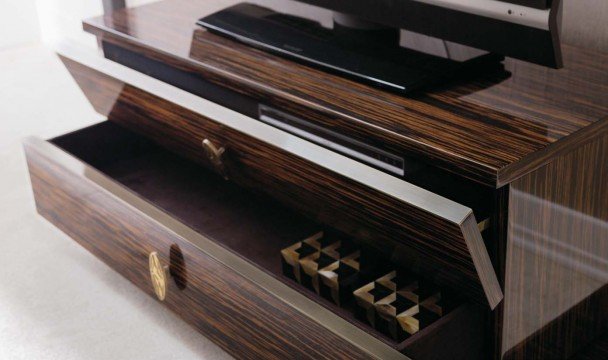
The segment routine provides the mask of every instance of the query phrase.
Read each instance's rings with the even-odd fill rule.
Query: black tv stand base
[[[428,54],[399,46],[399,29],[376,28],[370,29],[350,28],[335,22],[333,30],[323,27],[317,22],[290,15],[279,13],[264,7],[246,3],[241,3],[200,19],[197,23],[212,32],[235,39],[261,49],[294,59],[300,62],[393,91],[408,94],[434,86],[463,73],[468,69],[480,69],[482,65],[495,64],[501,61],[504,57],[492,54],[486,54],[471,58],[465,61],[458,61]]]

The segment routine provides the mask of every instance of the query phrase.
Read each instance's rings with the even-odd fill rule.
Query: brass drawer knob
[[[225,147],[218,147],[213,144],[209,139],[204,139],[202,142],[203,149],[204,149],[208,158],[215,169],[219,173],[227,180],[228,179],[222,157],[225,152]]]
[[[155,293],[157,297],[160,301],[164,301],[167,291],[169,276],[169,268],[167,265],[163,266],[160,261],[160,259],[157,252],[152,252],[149,256],[149,267],[152,285]]]

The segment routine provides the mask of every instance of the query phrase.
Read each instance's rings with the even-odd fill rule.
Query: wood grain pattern
[[[408,98],[388,93],[282,59],[208,33],[194,25],[196,19],[233,2],[228,0],[219,2],[185,1],[163,2],[117,12],[109,16],[85,21],[85,29],[108,41],[133,49],[147,57],[153,58],[260,102],[294,113],[311,121],[405,154],[422,158],[438,167],[493,187],[501,186],[552,160],[558,151],[569,146],[574,133],[585,135],[606,127],[608,111],[608,72],[604,71],[608,56],[580,48],[564,46],[565,69],[553,70],[510,59],[505,62],[505,68],[468,81],[462,80],[426,94]],[[589,126],[597,122],[596,129]]]
[[[602,131],[578,149],[559,157],[553,162],[525,176],[511,184],[507,251],[502,346],[502,353],[508,359],[541,358],[567,358],[607,329],[608,317],[608,181],[608,131]]]
[[[112,192],[117,197],[134,206],[160,224],[168,226],[173,231],[217,259],[224,259],[224,263],[250,280],[262,286],[294,307],[309,309],[306,313],[314,320],[330,327],[335,332],[355,335],[358,327],[366,337],[351,340],[355,344],[365,342],[367,348],[371,351],[374,346],[370,334],[386,344],[383,338],[363,324],[359,324],[348,309],[339,307],[295,285],[282,275],[282,268],[277,254],[296,239],[301,239],[319,231],[322,227],[265,196],[257,195],[223,179],[212,172],[169,151],[150,141],[111,122],[107,121],[54,139],[52,143],[107,176],[112,181],[105,181],[88,170],[84,172],[85,176]],[[337,327],[336,322],[322,310],[335,314],[348,322]],[[310,309],[310,304],[301,304],[302,295],[320,305],[318,309]],[[160,209],[176,220],[173,224],[169,218],[153,211],[154,207]],[[283,291],[276,286],[281,282],[285,283]],[[292,289],[298,292],[290,294],[285,289]],[[398,344],[388,342],[391,349]],[[204,235],[207,240],[192,231]],[[136,195],[130,197],[128,191]],[[242,263],[251,264],[248,268]],[[100,147],[106,151],[99,152]]]
[[[576,355],[571,360],[597,360],[604,359],[608,358],[608,332],[604,334],[582,350]]]
[[[56,138],[50,143],[35,139],[26,140],[25,145],[37,206],[40,213],[86,248],[147,293],[153,295],[147,261],[148,254],[153,251],[160,255],[160,265],[168,265],[170,277],[165,304],[208,337],[209,325],[214,328],[212,339],[222,338],[220,344],[233,344],[252,331],[260,336],[231,350],[239,358],[284,358],[291,347],[283,349],[281,342],[297,337],[301,342],[292,345],[300,350],[289,355],[296,358],[350,358],[357,351],[382,359],[402,359],[401,352],[418,360],[437,359],[446,354],[457,354],[457,358],[484,359],[482,329],[484,309],[470,304],[459,306],[403,342],[399,343],[377,336],[369,326],[358,326],[350,310],[340,308],[301,288],[283,276],[277,253],[294,239],[310,233],[310,222],[266,197],[253,194],[111,122],[105,122]],[[312,353],[301,345],[310,341],[319,343],[318,352]],[[338,350],[326,352],[337,334]],[[276,331],[293,331],[299,331],[277,339]],[[436,341],[445,344],[444,351],[434,351]],[[308,338],[308,331],[322,331],[316,336]],[[349,340],[351,352],[341,348]],[[340,325],[331,316],[347,320]],[[258,347],[254,353],[246,352],[250,346]],[[277,309],[270,315],[263,314],[269,309]],[[318,308],[305,303],[313,300]],[[281,347],[281,353],[275,351],[274,345]],[[272,281],[285,284],[283,289]],[[338,315],[322,314],[324,310]]]
[[[196,96],[216,103],[229,109],[237,111],[253,119],[258,118],[264,110],[270,108],[258,104],[255,100],[213,84],[193,74],[172,67],[159,61],[144,57],[133,50],[129,50],[102,40],[102,47],[106,57],[148,75],[192,93]],[[407,154],[402,154],[404,174],[402,178],[408,182],[439,194],[473,209],[479,219],[486,219],[491,212],[489,199],[493,197],[492,193],[493,189],[488,187],[481,187],[476,183],[428,164]],[[381,171],[387,170],[372,164],[367,164]],[[400,156],[396,152],[394,156]],[[450,184],[449,188],[445,184]]]
[[[483,315],[479,312],[473,312],[465,307],[454,311],[459,320],[454,319],[446,326],[440,328],[428,329],[433,331],[403,350],[413,359],[443,360],[448,359],[488,359],[488,351],[484,347],[483,334],[484,330],[483,323]],[[449,333],[449,343],[445,338]]]
[[[345,358],[362,359],[370,356],[310,319],[290,306],[202,252],[191,244],[127,205],[121,200],[86,178],[70,172],[40,151],[34,140],[25,144],[28,164],[38,212],[92,253],[149,295],[154,296],[149,279],[148,254],[156,250],[165,264],[170,264],[170,248],[177,245],[183,254],[188,286],[180,290],[174,282],[170,283],[167,297],[163,304],[235,357],[246,359],[282,359],[294,357],[315,359],[324,358],[341,359]],[[174,271],[183,272],[178,266]]]
[[[490,257],[493,261],[494,266],[501,288],[504,289],[505,273],[505,264],[507,244],[508,225],[509,187],[505,186],[495,192],[494,206],[495,210],[491,228],[492,236],[491,234],[492,242],[487,244]],[[486,328],[491,330],[486,333],[492,359],[501,359],[502,343],[503,316],[504,314],[504,300],[495,309],[488,318],[489,326]]]
[[[266,193],[318,222],[331,226],[356,238],[386,248],[396,243],[404,245],[422,257],[435,272],[428,272],[439,284],[466,290],[466,295],[493,308],[502,300],[502,293],[473,214],[462,224],[448,221],[434,213],[426,211],[326,169],[268,144],[215,122],[205,117],[63,57],[64,62],[98,112],[108,111],[107,116],[112,121],[154,140],[164,146],[197,162],[208,165],[200,142],[206,138],[226,149],[224,160],[229,179],[241,185]]]
[[[564,45],[564,69],[554,71],[508,58],[504,68],[470,80],[461,80],[431,92],[407,98],[372,88],[283,59],[211,34],[193,25],[196,19],[235,2],[231,1],[175,0],[127,10],[85,22],[85,29],[97,35],[100,41],[120,47],[163,64],[177,72],[205,80],[210,99],[221,103],[227,95],[245,102],[267,104],[393,152],[419,158],[432,165],[492,188],[506,185],[497,196],[490,249],[496,272],[505,290],[506,300],[495,313],[488,328],[499,338],[494,341],[498,358],[548,358],[570,356],[601,332],[601,321],[606,322],[605,276],[607,203],[606,180],[608,113],[608,74],[606,66],[608,55],[576,46]],[[218,143],[230,145],[229,158],[235,181],[271,191],[279,186],[275,196],[313,218],[365,239],[373,235],[355,227],[358,220],[371,214],[385,219],[378,223],[365,217],[366,229],[378,230],[381,237],[393,236],[395,223],[384,210],[385,198],[374,197],[370,206],[366,194],[351,194],[348,189],[339,187],[341,195],[324,193],[320,181],[327,182],[324,174],[289,157],[282,159],[299,164],[293,179],[275,159],[285,155],[268,150],[263,144],[240,144],[242,138],[225,128],[211,124],[200,127],[201,119],[191,114],[180,114],[180,110],[120,82],[85,77],[83,88],[89,88],[89,97],[99,111],[197,161],[202,158],[196,136],[204,132]],[[444,247],[457,254],[451,243],[439,242],[428,248],[414,244],[414,249],[438,269],[458,269],[441,275],[451,284],[463,284],[463,292],[476,292],[453,275],[463,272],[462,263],[455,258],[436,256]],[[354,217],[339,212],[351,195],[367,207],[353,210]],[[295,204],[294,199],[302,196],[302,189],[322,189],[321,195],[307,196],[309,202]],[[279,173],[273,177],[259,177],[266,170]],[[179,128],[183,128],[191,140],[181,139]],[[475,263],[466,264],[472,275]],[[433,227],[432,219],[421,218]],[[229,139],[239,139],[239,144],[232,144]],[[146,119],[160,120],[152,125]],[[254,106],[248,114],[255,117]],[[269,158],[249,157],[260,154]]]
[[[601,340],[598,345],[594,345],[598,336],[602,336],[608,329],[606,322],[608,315],[608,309],[606,305],[608,300],[608,285],[600,289],[566,311],[505,353],[503,359],[509,360],[514,359],[562,359],[577,358],[579,354],[597,360],[602,360],[606,358],[598,355],[603,350]]]

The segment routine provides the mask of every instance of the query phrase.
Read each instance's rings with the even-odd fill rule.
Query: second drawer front
[[[143,75],[127,68],[119,79],[101,70],[64,57],[64,62],[96,109],[111,120],[145,136],[195,161],[212,167],[237,183],[266,193],[297,209],[318,221],[331,226],[389,252],[395,244],[414,250],[424,258],[419,263],[423,271],[436,274],[437,283],[461,289],[473,299],[494,308],[502,298],[502,293],[474,216],[470,209],[359,164],[344,166],[341,174],[321,162],[334,155],[325,149],[307,148],[306,155],[316,151],[314,160],[305,158],[285,149],[302,140],[288,136],[278,147],[237,129],[215,120],[155,95],[135,85]],[[213,119],[241,115],[219,109],[215,104]],[[221,163],[208,157],[222,150]],[[171,89],[168,95],[176,93],[185,97],[190,95],[178,89]],[[243,118],[236,126],[255,119]],[[278,131],[269,127],[265,134]],[[359,170],[346,175],[353,167]],[[252,127],[266,126],[256,122]],[[161,87],[167,85],[159,82],[154,85]],[[384,189],[392,189],[391,195]]]
[[[50,155],[56,152],[51,144],[42,141],[26,143],[26,153],[38,212],[93,254],[151,296],[155,296],[149,274],[149,253],[157,252],[162,264],[170,265],[170,248],[182,250],[184,267],[173,268],[186,279],[186,286],[182,290],[170,279],[164,304],[197,329],[236,357],[243,358],[368,358],[367,354],[353,345],[205,253],[148,216],[142,213],[91,179],[96,177],[103,181],[103,176],[82,164],[83,173],[74,172],[56,163]],[[109,187],[121,187],[108,181]]]

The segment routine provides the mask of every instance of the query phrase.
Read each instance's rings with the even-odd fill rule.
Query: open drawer
[[[255,120],[141,73],[100,57],[66,47],[59,50],[62,60],[96,110],[109,119],[193,161],[206,166],[234,183],[266,194],[313,220],[349,235],[389,254],[398,248],[416,254],[416,270],[425,273],[438,284],[456,289],[474,301],[493,308],[500,302],[503,296],[480,231],[480,226],[470,208]]]
[[[483,350],[484,310],[477,305],[463,303],[443,317],[402,342],[396,342],[357,320],[353,314],[300,287],[281,273],[280,250],[320,229],[320,225],[296,213],[268,197],[253,193],[225,180],[213,172],[168,151],[141,136],[110,122],[104,122],[48,141],[30,138],[24,144],[38,212],[88,250],[148,294],[159,297],[168,308],[234,355],[241,358],[404,358],[404,353],[416,359],[479,358]]]

